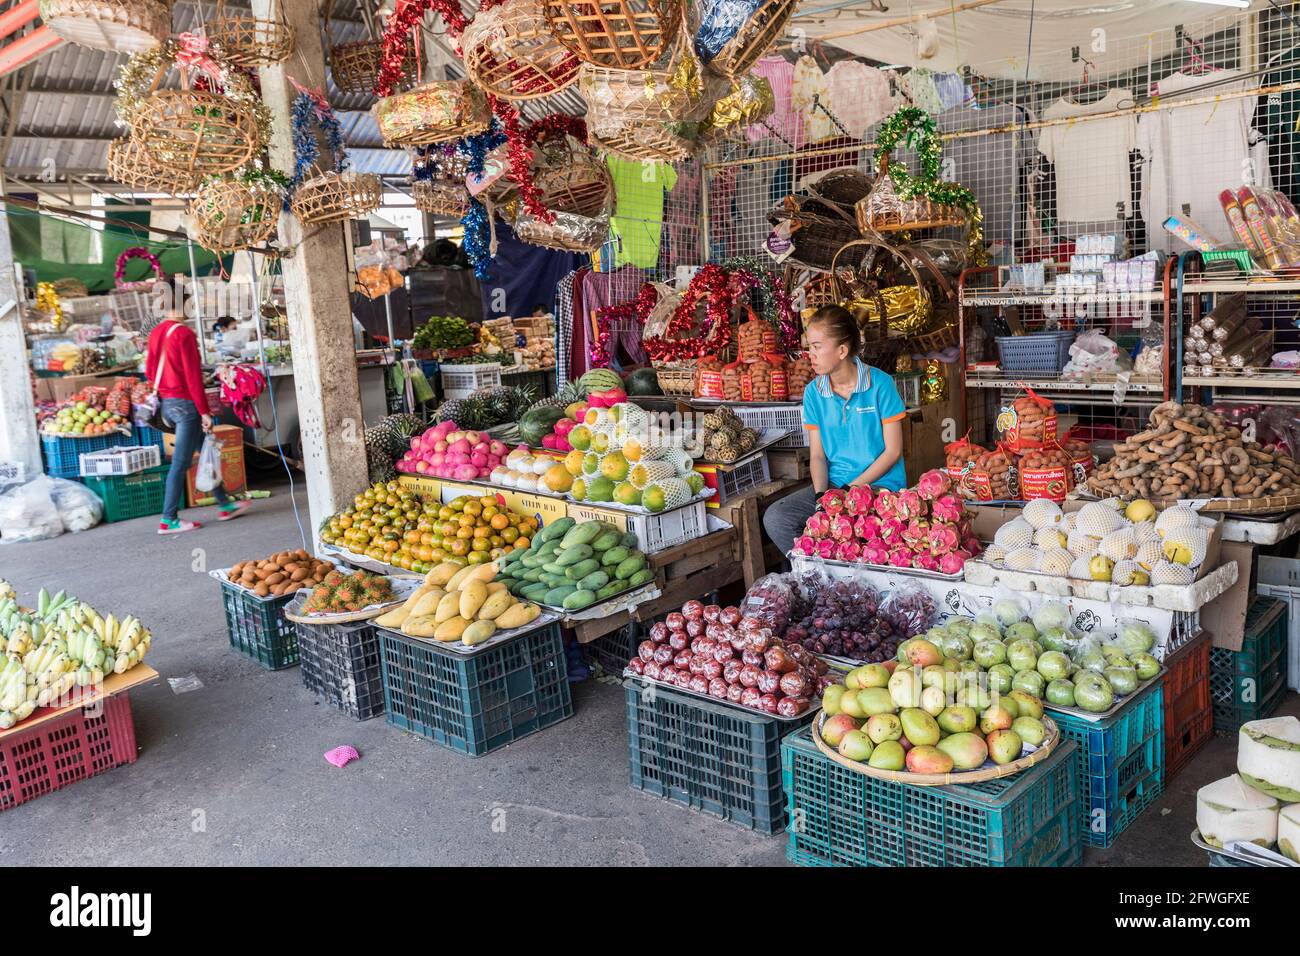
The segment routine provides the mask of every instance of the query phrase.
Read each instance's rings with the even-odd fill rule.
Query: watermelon
[[[606,368],[598,368],[586,372],[578,381],[578,386],[588,393],[595,391],[604,391],[623,387],[623,382],[616,373]]]
[[[528,411],[519,420],[519,428],[521,440],[528,445],[534,447],[543,447],[543,438],[552,432],[556,423],[565,416],[564,410],[555,406],[542,406]]]
[[[658,383],[657,374],[653,368],[641,368],[634,370],[627,375],[624,386],[626,393],[630,396],[653,395],[661,395],[662,391]]]

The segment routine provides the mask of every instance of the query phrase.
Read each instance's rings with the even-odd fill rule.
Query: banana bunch
[[[152,642],[152,635],[137,619],[130,615],[118,622],[112,614],[92,622],[92,628],[104,651],[103,671],[120,674],[132,668],[142,660]]]
[[[0,602],[0,651],[11,657],[20,658],[40,642],[42,631],[41,625],[19,608],[13,598],[8,598]]]

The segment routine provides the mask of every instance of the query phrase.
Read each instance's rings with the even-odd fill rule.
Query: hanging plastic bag
[[[77,482],[52,478],[50,492],[51,497],[58,511],[64,530],[75,533],[94,527],[102,520],[104,509],[102,500],[87,487]]]
[[[938,622],[941,615],[937,603],[931,594],[922,586],[906,581],[891,589],[879,608],[879,613],[890,623],[900,640],[909,639],[923,633]]]
[[[222,471],[221,448],[215,437],[209,434],[205,438],[199,454],[195,484],[196,490],[204,492],[211,491],[221,484],[222,478]]]
[[[52,479],[43,475],[14,488],[0,496],[0,542],[7,544],[51,538],[60,535],[64,530],[58,509],[51,496]]]

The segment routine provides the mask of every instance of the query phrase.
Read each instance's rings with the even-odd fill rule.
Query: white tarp
[[[939,48],[935,57],[921,61],[917,55],[918,26],[914,24],[825,41],[850,53],[884,63],[943,71],[969,65],[980,76],[1025,78],[1031,5],[1033,9],[1033,51],[1029,61],[1030,80],[1057,80],[1063,77],[1060,55],[1079,47],[1083,56],[1098,68],[1093,79],[1146,64],[1151,53],[1156,57],[1173,52],[1173,27],[1182,24],[1188,37],[1197,38],[1223,29],[1249,14],[1247,10],[1187,0],[1008,0],[931,20],[938,32]],[[838,4],[832,0],[804,0],[787,32],[801,28],[809,40],[917,13],[950,10],[950,0],[886,0],[887,12],[867,12],[868,3]],[[1254,0],[1252,10],[1268,9],[1265,0]]]

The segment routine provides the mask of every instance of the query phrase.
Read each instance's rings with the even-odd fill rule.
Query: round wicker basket
[[[598,158],[590,147],[571,136],[549,136],[534,147],[534,181],[544,205],[551,210],[589,218],[598,216],[609,209],[613,195],[613,184],[606,164]]]
[[[220,46],[229,63],[242,67],[265,66],[284,61],[294,51],[295,32],[285,19],[281,9],[273,7],[269,18],[259,18],[246,11],[228,12],[225,8],[224,0],[218,0],[214,19],[207,24],[206,31],[210,40]]]
[[[188,210],[192,223],[191,236],[204,248],[216,254],[245,250],[267,241],[275,233],[282,201],[280,189],[263,183],[221,179],[211,179],[201,185]]]
[[[676,162],[690,158],[696,150],[696,143],[680,136],[668,129],[666,124],[652,123],[627,124],[609,132],[602,133],[590,132],[590,139],[592,144],[617,156],[632,160]]]
[[[440,146],[422,155],[418,150],[415,157],[411,185],[411,195],[418,210],[438,215],[460,219],[468,211],[470,197],[465,182],[467,171],[467,159],[458,152],[444,152]]]
[[[764,56],[777,40],[795,10],[797,0],[768,0],[748,20],[731,40],[724,44],[713,59],[708,64],[709,69],[720,75],[733,78],[743,75],[760,59]]]
[[[140,149],[152,157],[154,162],[165,169],[193,177],[199,177],[230,172],[245,166],[255,156],[258,139],[256,116],[251,108],[209,91],[187,90],[160,90],[154,92],[135,116],[133,126]]]
[[[609,239],[609,215],[607,210],[590,217],[570,213],[554,212],[554,222],[547,223],[521,212],[512,227],[517,237],[525,242],[546,248],[569,252],[594,253]]]
[[[491,110],[482,91],[466,80],[428,82],[411,90],[380,99],[371,109],[386,146],[418,146],[450,141],[486,130],[491,122]]]
[[[585,63],[625,70],[639,69],[658,60],[679,28],[682,17],[681,0],[583,0],[579,2],[564,0],[543,0],[543,13],[554,37]]]
[[[957,207],[935,203],[921,193],[910,199],[903,199],[888,172],[889,166],[889,155],[881,155],[880,172],[869,194],[855,204],[855,213],[860,233],[868,238],[875,234],[924,229],[958,227],[966,224],[965,214]]]
[[[342,92],[372,94],[383,56],[383,43],[379,40],[364,40],[332,45],[329,50],[329,67],[334,84]]]
[[[461,37],[463,61],[467,76],[489,93],[510,101],[525,101],[552,95],[576,82],[580,63],[577,57],[555,38],[542,14],[540,0],[506,0],[502,4],[478,12]]]
[[[859,324],[866,342],[905,337],[925,332],[931,325],[934,315],[933,296],[920,270],[919,259],[879,239],[863,239],[847,243],[837,252],[831,264],[830,273],[834,284],[837,301],[852,313]],[[841,261],[847,255],[848,267]]]
[[[306,224],[322,224],[360,218],[380,207],[382,199],[382,184],[378,176],[350,171],[338,172],[331,170],[315,172],[298,185],[293,194],[291,209],[295,217]]]
[[[81,46],[118,53],[133,53],[157,47],[171,32],[171,10],[162,0],[41,0],[39,7],[41,20],[55,34]]]
[[[130,136],[111,141],[107,153],[107,171],[109,176],[118,183],[146,192],[159,192],[174,196],[192,196],[197,189],[198,177],[165,169],[156,165],[149,154]]]

